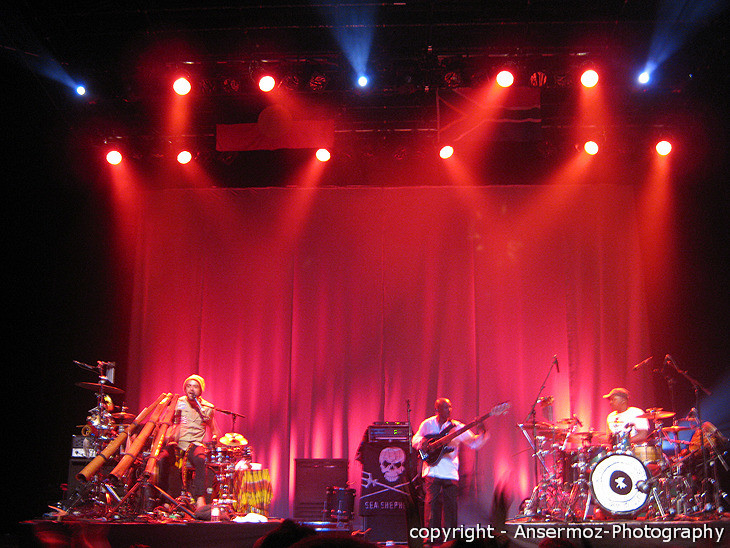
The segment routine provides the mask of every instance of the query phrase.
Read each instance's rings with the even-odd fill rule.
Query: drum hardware
[[[648,408],[645,413],[638,415],[637,418],[641,418],[646,419],[653,421],[662,420],[668,419],[673,417],[677,414],[675,412],[671,412],[665,411],[661,408]]]
[[[329,486],[326,490],[326,495],[324,513],[324,521],[336,522],[338,525],[351,522],[354,516],[354,511],[355,489]]]

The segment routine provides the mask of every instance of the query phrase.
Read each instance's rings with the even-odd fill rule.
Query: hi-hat
[[[128,420],[132,419],[136,416],[135,415],[130,413],[124,412],[120,412],[116,413],[111,413],[112,418],[120,420]]]
[[[233,447],[243,446],[248,445],[248,440],[242,435],[238,433],[226,433],[219,439],[219,443],[226,446]]]
[[[82,388],[95,391],[102,391],[108,394],[123,394],[125,391],[110,384],[105,383],[101,384],[100,383],[82,382],[76,382],[75,385]]]

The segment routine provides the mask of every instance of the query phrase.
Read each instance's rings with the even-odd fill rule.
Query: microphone
[[[644,481],[640,480],[641,481],[636,482],[636,486],[637,490],[644,494],[649,493],[650,489],[650,487],[649,482]]]
[[[572,415],[572,419],[578,424],[578,426],[582,427],[583,425],[583,424],[577,416],[576,416],[574,412]]]
[[[560,373],[559,365],[557,355],[555,355],[553,359],[553,363],[556,369],[556,373]]]
[[[675,366],[676,368],[676,365],[671,355],[667,354],[665,357],[664,362],[665,364]]]
[[[635,365],[631,368],[635,371],[642,367],[643,366],[647,365],[653,360],[653,356],[650,356],[650,357],[642,361]]]

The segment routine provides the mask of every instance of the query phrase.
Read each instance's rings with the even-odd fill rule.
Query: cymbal
[[[528,431],[532,431],[533,429],[542,434],[558,435],[567,433],[567,428],[559,427],[551,423],[547,422],[540,421],[534,422],[530,421],[519,426]]]
[[[108,394],[123,394],[125,391],[110,384],[91,383],[89,382],[76,382],[75,385],[82,388],[95,391],[102,391]]]
[[[575,432],[571,433],[567,438],[569,442],[574,443],[580,443],[585,440],[589,441],[592,444],[597,444],[599,445],[607,443],[608,439],[606,433],[601,431],[589,430],[590,431]]]
[[[120,420],[129,420],[135,418],[135,415],[130,413],[124,412],[120,412],[116,413],[111,413],[112,418]]]
[[[676,426],[664,427],[662,429],[663,432],[674,433],[678,433],[679,431],[692,430],[693,428],[688,426],[674,425]]]
[[[646,412],[642,414],[637,416],[637,418],[642,418],[654,420],[661,420],[671,418],[677,414],[674,412],[663,411],[661,408],[650,408]]]
[[[219,439],[219,443],[226,446],[231,447],[236,447],[248,445],[248,440],[242,435],[238,433],[226,433]]]

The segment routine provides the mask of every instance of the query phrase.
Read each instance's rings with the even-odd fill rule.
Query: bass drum
[[[609,453],[596,463],[591,473],[590,481],[594,499],[603,510],[616,515],[631,515],[642,509],[647,503],[650,495],[641,491],[636,485],[648,482],[650,475],[645,466],[639,459],[632,455],[626,454]]]

